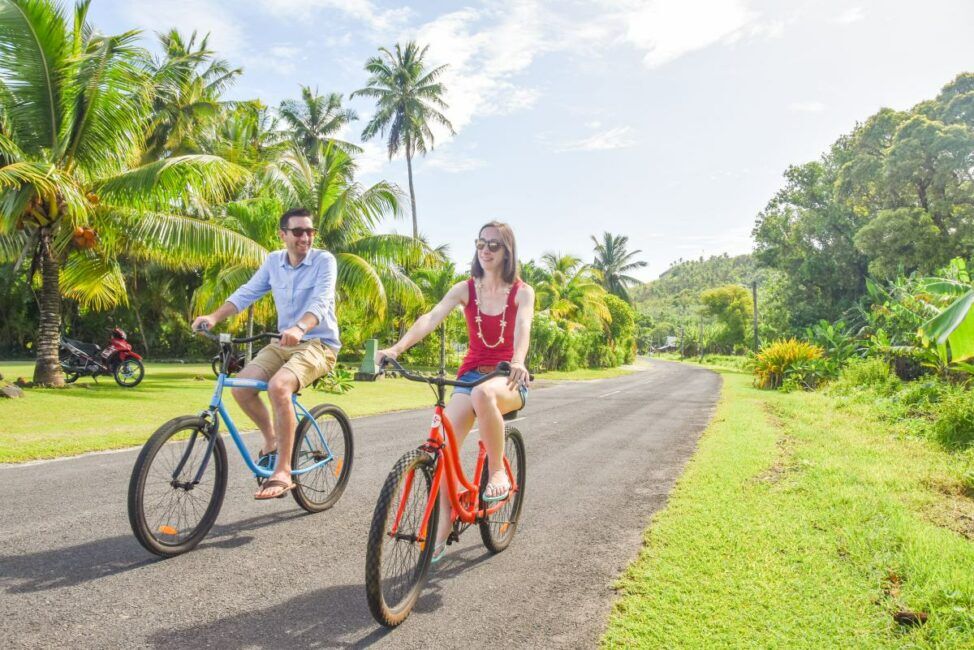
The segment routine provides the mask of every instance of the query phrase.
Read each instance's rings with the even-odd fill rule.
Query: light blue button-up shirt
[[[329,252],[312,248],[297,267],[291,266],[285,249],[271,252],[251,279],[243,285],[227,299],[241,312],[271,290],[278,315],[278,330],[282,331],[294,326],[305,313],[312,313],[318,320],[318,324],[306,332],[301,340],[319,339],[325,344],[337,350],[341,347],[335,309],[335,291],[337,276],[337,265],[335,257]]]

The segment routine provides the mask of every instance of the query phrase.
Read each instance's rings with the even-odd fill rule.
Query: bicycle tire
[[[142,380],[145,374],[144,364],[140,360],[133,358],[128,358],[116,364],[112,370],[115,381],[119,385],[123,387],[129,388],[137,386]],[[134,376],[134,381],[129,376],[122,373],[122,369],[130,364],[134,364],[137,368],[137,372]]]
[[[290,492],[298,505],[310,513],[321,512],[330,508],[340,499],[347,485],[352,468],[354,451],[352,427],[346,414],[336,405],[322,404],[311,408],[309,412],[318,425],[335,460],[305,474],[294,476],[295,488]],[[291,466],[295,469],[315,463],[325,458],[323,447],[310,418],[304,417],[296,430]]]
[[[479,526],[482,540],[487,549],[493,553],[498,553],[506,549],[510,544],[516,531],[524,498],[526,473],[525,447],[522,434],[514,427],[508,425],[505,429],[505,455],[511,467],[518,488],[508,500],[503,502],[501,508],[480,522]],[[489,479],[488,467],[485,462],[481,479],[481,497]]]
[[[436,461],[428,453],[417,449],[402,456],[386,479],[374,511],[367,544],[365,581],[369,608],[376,621],[387,627],[396,627],[408,617],[425,584],[435,544],[439,504],[434,504],[423,543],[393,538],[387,532],[394,522],[401,500],[401,488],[407,476],[412,472],[414,476],[408,501],[401,520],[399,532],[414,535],[419,532],[408,527],[419,528],[427,503],[429,502]],[[418,500],[411,498],[414,494],[426,497]]]
[[[199,416],[184,416],[172,419],[160,427],[143,446],[134,466],[128,490],[128,512],[130,524],[138,542],[150,552],[163,557],[172,557],[192,550],[207,534],[218,516],[225,494],[227,483],[227,455],[223,440],[218,436],[214,442],[213,453],[204,476],[212,476],[212,487],[198,522],[187,530],[180,519],[173,520],[177,515],[189,512],[182,502],[189,499],[179,494],[189,495],[200,486],[188,490],[171,485],[173,473],[183,454],[178,443],[170,440],[180,433],[191,434],[195,431],[198,435],[191,455],[178,477],[187,481],[196,474],[199,466],[197,460],[202,461],[210,436],[206,421]],[[155,461],[161,465],[154,473],[156,480],[151,481],[151,506],[163,505],[162,515],[146,512],[146,494]],[[195,514],[200,512],[199,504],[194,500],[189,502]]]

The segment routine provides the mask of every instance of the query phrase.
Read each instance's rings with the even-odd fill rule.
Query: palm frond
[[[0,5],[0,74],[8,91],[3,95],[13,101],[3,107],[10,119],[19,146],[32,155],[40,156],[46,149],[50,160],[61,152],[61,143],[57,140],[62,119],[62,101],[64,76],[71,50],[64,14],[54,3],[25,0],[4,0]]]
[[[126,235],[119,245],[121,250],[134,259],[155,261],[168,268],[187,269],[211,266],[215,261],[242,264],[255,268],[261,264],[267,253],[265,248],[250,238],[213,222],[175,215],[148,212],[144,213],[128,213],[115,215],[127,227],[118,229]]]
[[[366,260],[359,256],[344,252],[340,252],[335,255],[338,266],[338,289],[344,299],[363,307],[373,314],[377,320],[381,321],[385,316],[388,303],[385,289],[381,277],[374,267]]]
[[[210,203],[219,203],[231,197],[234,191],[250,177],[249,172],[243,168],[212,155],[186,155],[169,158],[146,164],[97,183],[94,189],[104,200],[120,206],[142,209],[167,209],[186,200],[188,196],[195,195]]]
[[[60,269],[60,284],[63,295],[78,302],[84,308],[101,311],[120,305],[128,305],[128,300],[124,278],[120,268],[116,261],[106,259],[89,251],[71,254]]]

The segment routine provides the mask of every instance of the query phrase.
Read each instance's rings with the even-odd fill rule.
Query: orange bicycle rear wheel
[[[509,425],[505,429],[505,445],[504,454],[514,488],[509,498],[501,503],[497,510],[479,522],[480,530],[483,543],[493,553],[501,552],[509,546],[516,531],[524,498],[526,471],[525,447],[522,434],[515,428]],[[480,484],[482,493],[487,484],[489,477],[488,467],[485,462]],[[481,504],[495,507],[496,503]]]

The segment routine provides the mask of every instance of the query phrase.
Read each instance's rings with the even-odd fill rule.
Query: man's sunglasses
[[[482,238],[475,239],[475,245],[477,250],[481,250],[486,246],[490,252],[496,252],[505,246],[502,241],[494,239],[486,240]]]
[[[291,232],[294,237],[299,238],[306,234],[313,239],[317,231],[317,228],[298,228],[284,228],[283,230]]]

